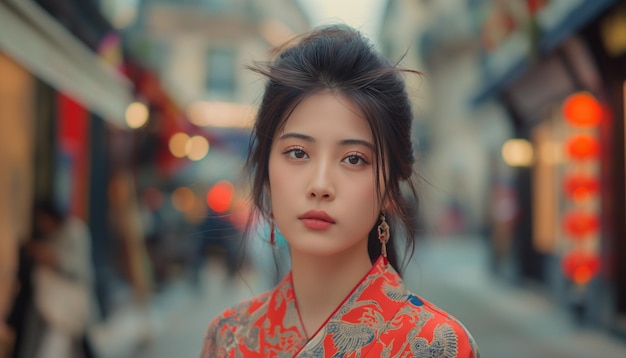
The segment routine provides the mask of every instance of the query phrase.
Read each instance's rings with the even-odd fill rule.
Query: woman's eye
[[[367,164],[367,163],[364,159],[364,158],[358,155],[348,155],[344,160],[344,162],[346,162],[351,165],[360,165]]]
[[[296,159],[304,159],[307,157],[307,153],[304,150],[300,149],[292,149],[286,152],[286,154],[291,158]]]

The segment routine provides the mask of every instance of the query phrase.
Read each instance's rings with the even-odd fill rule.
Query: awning
[[[0,0],[0,50],[12,57],[36,76],[80,102],[92,112],[121,127],[125,127],[124,114],[127,106],[132,100],[132,84],[124,77],[76,38],[36,3],[31,0]]]
[[[541,55],[550,52],[561,43],[599,15],[610,6],[614,4],[619,0],[557,0],[549,3],[546,8],[540,11],[537,16],[538,24],[541,30],[541,34],[538,46]],[[471,100],[471,106],[478,106],[504,89],[523,74],[533,65],[529,51],[518,52],[510,56],[511,49],[519,49],[519,46],[508,46],[506,44],[487,57],[483,66],[484,74],[483,84]],[[505,65],[495,70],[491,67],[491,63],[503,63],[499,61],[492,61],[494,57],[508,57]]]

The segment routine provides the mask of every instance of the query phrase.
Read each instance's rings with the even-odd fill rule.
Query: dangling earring
[[[387,254],[387,250],[386,245],[389,239],[390,235],[390,230],[389,226],[386,221],[386,218],[384,212],[382,212],[380,217],[381,221],[377,228],[378,234],[378,238],[381,243],[382,247],[381,248],[381,252],[385,265],[388,263]]]
[[[270,218],[270,242],[271,246],[275,246],[275,226],[273,218]]]

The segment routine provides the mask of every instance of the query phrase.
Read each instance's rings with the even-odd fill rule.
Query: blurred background
[[[424,74],[405,79],[415,108],[413,132],[421,177],[417,251],[404,270],[408,288],[457,316],[475,336],[484,357],[626,357],[626,189],[625,103],[626,91],[626,1],[606,0],[95,0],[0,0],[0,357],[197,357],[207,323],[226,306],[271,287],[288,267],[285,248],[269,248],[265,223],[257,222],[243,246],[241,234],[249,214],[248,189],[241,173],[250,130],[265,82],[243,67],[270,58],[272,48],[322,23],[343,22],[362,30],[389,59]]]

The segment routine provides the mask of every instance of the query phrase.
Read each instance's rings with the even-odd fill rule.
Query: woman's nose
[[[327,200],[334,199],[335,193],[334,182],[332,176],[332,171],[328,163],[321,162],[316,165],[314,170],[308,190],[308,195],[310,198],[323,199]]]

